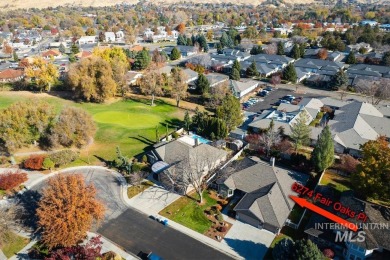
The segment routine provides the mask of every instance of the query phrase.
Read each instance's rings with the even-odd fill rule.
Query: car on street
[[[258,95],[262,97],[263,97],[267,96],[269,92],[265,90],[263,90],[259,92]]]
[[[273,91],[274,90],[271,86],[267,86],[264,90],[269,91]]]

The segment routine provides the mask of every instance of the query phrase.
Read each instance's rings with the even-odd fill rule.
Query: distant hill
[[[56,1],[50,0],[0,0],[0,9],[7,10],[22,8],[43,8],[61,6],[85,6],[83,7],[92,6],[94,7],[109,6],[123,3],[134,4],[138,2],[138,0],[54,0]],[[149,1],[156,4],[161,3],[166,4],[178,2],[184,2],[207,3],[222,3],[249,4],[259,5],[267,0],[195,0],[191,1],[175,0],[158,0],[156,1]],[[289,3],[311,3],[316,1],[314,0],[285,0],[282,2]]]

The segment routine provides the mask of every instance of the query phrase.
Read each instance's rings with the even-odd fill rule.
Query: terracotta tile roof
[[[138,52],[143,50],[143,46],[140,45],[136,45],[132,47],[131,46],[130,51],[133,51]]]
[[[24,73],[23,70],[7,69],[5,70],[0,72],[0,79],[13,79],[17,78],[21,76],[23,76]]]
[[[75,55],[75,56],[80,59],[88,57],[92,55],[92,52],[88,51],[82,51],[78,53]]]
[[[44,51],[41,55],[44,57],[53,56],[59,56],[61,53],[57,50],[49,50],[45,52]]]

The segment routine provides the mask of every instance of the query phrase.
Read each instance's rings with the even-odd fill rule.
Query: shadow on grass
[[[164,126],[167,124],[170,126],[168,127],[174,127],[178,128],[182,126],[183,125],[183,121],[175,118],[167,120],[166,120],[160,124]]]
[[[112,166],[112,162],[111,160],[107,160],[102,157],[101,157],[97,155],[92,155],[99,160],[99,161],[104,163],[105,165],[106,166],[110,168]]]
[[[140,135],[136,136],[129,136],[129,138],[139,141],[149,146],[151,146],[155,144],[155,142],[148,138]]]

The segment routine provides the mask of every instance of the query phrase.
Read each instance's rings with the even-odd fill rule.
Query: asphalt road
[[[105,218],[99,227],[95,228],[91,231],[96,231],[126,250],[136,255],[141,251],[148,253],[151,251],[161,256],[165,259],[231,259],[230,257],[172,228],[164,226],[155,220],[150,219],[147,215],[141,213],[134,209],[128,207],[123,201],[121,196],[120,181],[116,175],[104,169],[80,168],[76,170],[65,170],[62,172],[67,174],[80,173],[84,175],[87,183],[91,182],[95,185],[97,192],[97,197],[103,202],[106,207]],[[25,195],[25,205],[31,207],[31,214],[34,214],[36,203],[33,203],[33,195],[39,197],[39,194],[46,185],[47,180],[33,186]],[[35,221],[31,218],[30,221]]]
[[[138,255],[141,251],[145,253],[152,252],[167,260],[184,259],[219,259],[233,259],[228,256],[168,226],[165,226],[155,220],[148,218],[144,215],[132,209],[128,209],[117,218],[112,220],[98,229],[98,233],[109,239],[122,247],[127,251]]]

